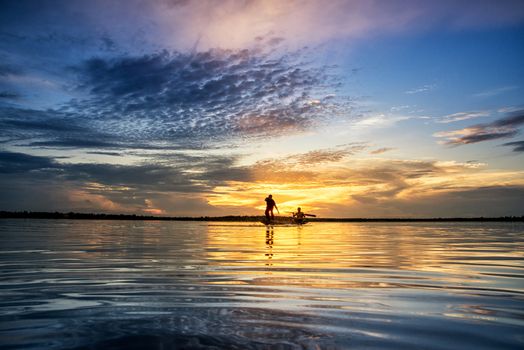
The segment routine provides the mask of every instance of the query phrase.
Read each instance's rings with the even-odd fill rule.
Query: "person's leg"
[[[272,208],[271,211],[271,219],[274,220],[274,213]]]
[[[270,219],[270,213],[268,208],[266,208],[265,212],[266,220],[269,221]]]

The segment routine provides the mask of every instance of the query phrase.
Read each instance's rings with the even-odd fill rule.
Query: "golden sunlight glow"
[[[219,187],[215,188],[215,192],[208,198],[209,204],[216,206],[229,206],[250,207],[262,212],[265,208],[264,198],[269,194],[273,193],[277,201],[277,206],[282,214],[296,210],[298,206],[307,207],[308,211],[323,209],[319,202],[337,202],[341,200],[341,194],[348,190],[347,188],[335,186],[323,187],[319,184],[304,185],[295,183],[285,184],[255,182],[248,185],[244,183],[232,182],[228,182],[228,186]]]
[[[374,159],[354,161],[355,167],[351,168],[341,162],[336,162],[339,166],[317,164],[314,168],[298,164],[283,164],[259,163],[254,169],[253,176],[255,180],[251,182],[230,181],[224,186],[216,187],[207,198],[209,204],[218,207],[240,207],[251,208],[250,214],[256,213],[261,214],[265,207],[264,198],[269,194],[273,194],[282,215],[295,210],[300,206],[307,212],[328,216],[340,217],[337,207],[347,209],[351,212],[366,203],[378,203],[392,201],[409,201],[481,187],[524,185],[524,173],[520,171],[497,171],[485,169],[485,164],[476,163],[409,161]]]

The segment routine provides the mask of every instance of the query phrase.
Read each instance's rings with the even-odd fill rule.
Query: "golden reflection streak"
[[[464,276],[470,275],[467,265],[457,264],[462,260],[467,261],[472,258],[480,258],[488,253],[458,249],[448,252],[442,252],[442,240],[446,238],[446,232],[439,233],[438,227],[432,229],[430,233],[421,233],[421,227],[417,225],[395,225],[393,229],[389,224],[341,224],[315,223],[301,227],[291,227],[277,226],[267,229],[263,226],[246,226],[244,230],[237,227],[228,229],[228,225],[208,228],[208,238],[206,243],[209,248],[222,247],[222,249],[206,249],[207,253],[206,260],[211,261],[214,267],[210,274],[223,275],[225,270],[229,279],[224,284],[241,284],[322,288],[398,288],[399,284],[417,284],[422,289],[426,283],[429,289],[439,285],[464,285],[468,283],[480,283],[479,279],[471,276],[465,281]],[[449,264],[448,260],[452,255],[454,264]],[[214,285],[223,281],[212,281]]]

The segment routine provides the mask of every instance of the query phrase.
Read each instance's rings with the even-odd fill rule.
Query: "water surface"
[[[2,220],[0,225],[0,349],[469,349],[521,349],[524,345],[524,227],[523,223],[313,223],[302,227],[280,226],[269,229],[260,224],[242,223],[65,220]]]

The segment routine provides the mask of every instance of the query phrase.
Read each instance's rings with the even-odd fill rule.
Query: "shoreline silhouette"
[[[257,222],[266,217],[261,215],[257,216],[250,215],[208,216],[193,217],[187,216],[159,216],[128,214],[93,213],[59,212],[14,211],[13,211],[0,211],[0,219],[7,218],[34,219],[71,219],[94,220],[145,220],[168,221],[209,221],[232,222]],[[312,223],[317,222],[524,222],[524,215],[522,216],[482,217],[443,217],[421,218],[403,218],[399,217],[393,218],[311,218],[307,220]]]

